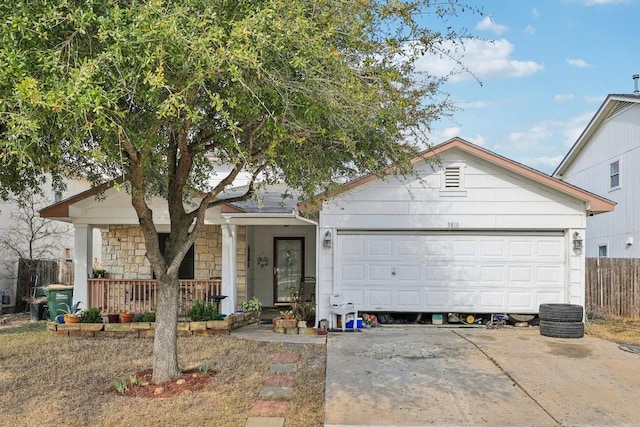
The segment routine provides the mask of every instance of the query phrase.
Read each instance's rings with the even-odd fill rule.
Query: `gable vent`
[[[612,118],[624,110],[634,105],[636,103],[631,102],[621,101],[616,101],[616,104],[611,111],[608,116],[606,120],[608,120]]]
[[[445,168],[444,174],[445,176],[445,181],[444,185],[445,189],[453,189],[461,187],[460,166],[449,166]]]

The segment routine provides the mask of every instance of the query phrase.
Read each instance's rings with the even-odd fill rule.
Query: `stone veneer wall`
[[[102,230],[102,265],[108,274],[108,278],[119,279],[149,279],[153,278],[150,264],[146,257],[145,241],[140,227],[136,225],[110,225],[108,230]],[[194,246],[195,257],[194,274],[194,279],[209,279],[213,277],[222,277],[222,238],[220,225],[205,225],[196,240]],[[247,292],[246,279],[246,226],[237,226],[237,276],[236,280],[238,305],[246,299]]]

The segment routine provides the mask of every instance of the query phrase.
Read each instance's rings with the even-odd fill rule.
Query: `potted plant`
[[[296,318],[295,314],[293,310],[287,310],[283,311],[280,311],[280,315],[286,320],[295,320]]]
[[[83,302],[78,301],[70,307],[68,304],[63,304],[66,308],[62,316],[64,320],[64,323],[80,323],[80,315],[81,311],[80,306]]]
[[[254,297],[249,300],[246,300],[242,302],[241,306],[244,311],[253,313],[254,318],[259,319],[262,311],[262,305],[257,297]]]
[[[106,274],[106,270],[102,269],[93,269],[93,277],[96,278],[105,278],[107,273]]]
[[[134,313],[129,312],[125,311],[121,311],[119,317],[120,319],[120,323],[131,323],[134,316]]]

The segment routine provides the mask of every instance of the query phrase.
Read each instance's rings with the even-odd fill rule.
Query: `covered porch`
[[[260,203],[249,201],[212,207],[206,212],[204,225],[180,268],[180,314],[186,314],[193,300],[207,301],[224,294],[219,307],[221,313],[230,314],[240,309],[243,301],[257,297],[265,308],[287,303],[286,288],[304,285],[305,293],[315,295],[316,260],[317,224],[299,215],[295,198],[283,199],[284,188],[276,188],[261,194]],[[96,199],[97,189],[92,189],[41,210],[41,216],[73,223],[75,237],[74,260],[74,303],[79,301],[107,312],[129,311],[138,313],[153,310],[157,305],[156,282],[146,254],[145,242],[128,194],[112,187],[102,188],[102,197]],[[166,201],[155,196],[150,203],[161,240],[170,232],[170,224]],[[96,264],[105,272],[103,277],[94,277]],[[100,241],[96,245],[94,230],[99,230]],[[93,249],[99,246],[99,254]]]

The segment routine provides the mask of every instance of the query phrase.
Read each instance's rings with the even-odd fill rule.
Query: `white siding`
[[[585,148],[578,154],[561,179],[591,192],[607,198],[617,203],[614,211],[604,214],[596,215],[587,219],[587,235],[585,247],[587,257],[598,257],[598,245],[608,244],[609,257],[640,257],[640,220],[638,215],[640,206],[640,136],[640,105],[636,105],[606,120],[594,134],[590,141],[586,141]],[[617,159],[620,163],[620,187],[613,190],[609,188],[609,165]],[[632,238],[634,243],[630,245],[626,244],[628,238]]]
[[[575,230],[584,235],[585,221],[585,207],[583,202],[569,197],[461,151],[452,149],[440,155],[443,164],[464,163],[463,188],[457,191],[442,191],[442,170],[423,163],[416,166],[420,180],[413,177],[376,180],[355,188],[334,199],[326,201],[320,214],[319,235],[323,235],[328,230],[333,233],[334,243],[332,248],[319,248],[319,318],[329,318],[328,301],[330,293],[342,290],[337,268],[342,256],[335,250],[337,233],[384,230],[389,232],[413,230],[424,233],[442,231],[463,234],[467,231],[481,232],[488,236],[497,231],[517,232],[558,231],[563,235],[562,300],[584,305],[583,254],[572,250],[571,236]],[[529,312],[536,303],[536,299],[528,301]],[[490,296],[484,296],[487,306],[492,304]]]

